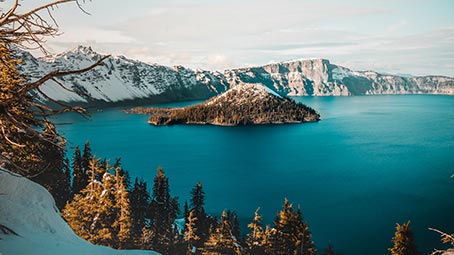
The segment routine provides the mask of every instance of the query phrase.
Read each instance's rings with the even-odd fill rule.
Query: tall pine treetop
[[[418,255],[420,254],[417,250],[415,242],[414,237],[413,231],[411,230],[410,221],[408,221],[408,222],[401,225],[400,224],[396,224],[396,231],[394,236],[392,240],[393,244],[394,244],[393,247],[388,249],[391,253],[391,255]]]

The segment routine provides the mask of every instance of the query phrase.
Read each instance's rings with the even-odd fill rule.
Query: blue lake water
[[[285,197],[296,205],[300,204],[305,218],[308,222],[317,246],[322,249],[331,241],[340,254],[361,255],[389,254],[386,249],[390,247],[395,225],[410,220],[421,251],[427,253],[437,247],[442,247],[437,234],[426,229],[432,227],[454,233],[454,179],[450,178],[454,171],[454,97],[423,95],[404,95],[398,96],[318,97],[294,98],[311,106],[321,113],[322,120],[318,123],[264,126],[228,127],[204,126],[178,126],[156,127],[146,124],[147,117],[143,115],[127,115],[116,109],[109,109],[93,114],[91,121],[72,114],[59,115],[56,122],[73,124],[58,126],[59,131],[69,139],[69,146],[82,145],[88,139],[96,155],[113,159],[121,156],[124,168],[134,177],[142,177],[151,185],[157,167],[162,166],[170,182],[172,194],[180,197],[181,204],[188,198],[190,191],[197,181],[202,181],[206,195],[206,210],[217,215],[225,208],[235,209],[244,225],[250,221],[256,208],[260,206],[265,222],[271,224]],[[191,102],[172,104],[185,105]]]

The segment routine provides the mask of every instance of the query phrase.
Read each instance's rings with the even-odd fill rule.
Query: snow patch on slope
[[[116,250],[106,247],[91,244],[76,235],[61,217],[54,200],[50,193],[43,187],[21,176],[0,168],[0,223],[16,232],[19,235],[6,235],[0,234],[0,254],[5,255],[37,255],[62,255],[60,254],[71,255],[94,254],[101,255],[158,255],[158,253],[150,251]]]

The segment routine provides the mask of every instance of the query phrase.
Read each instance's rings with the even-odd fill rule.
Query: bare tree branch
[[[451,243],[453,246],[454,244],[454,234],[448,234],[444,232],[437,229],[432,228],[428,228],[428,229],[437,233],[440,234],[441,239],[443,242],[444,243]],[[447,251],[443,250],[434,249],[434,250],[431,254],[431,255],[442,254]]]
[[[28,84],[19,90],[20,95],[21,94],[25,94],[31,91],[32,90],[37,88],[43,84],[47,81],[52,79],[56,77],[59,77],[74,74],[78,74],[86,72],[101,64],[104,60],[110,57],[110,55],[106,55],[100,59],[92,65],[82,69],[77,70],[63,71],[53,71],[44,76],[38,80],[32,83]]]
[[[15,2],[13,6],[7,13],[3,15],[3,13],[0,19],[0,24],[2,24],[6,22],[16,10],[19,5],[19,1],[17,0],[15,0]]]

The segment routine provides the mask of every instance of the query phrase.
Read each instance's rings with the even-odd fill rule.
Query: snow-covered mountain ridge
[[[347,68],[333,64],[325,59],[296,60],[254,67],[226,70],[224,72],[195,70],[180,66],[168,67],[156,64],[151,64],[129,59],[123,56],[114,56],[104,61],[102,65],[86,73],[59,78],[59,81],[77,93],[67,91],[51,81],[45,84],[42,89],[46,93],[55,99],[69,103],[108,104],[121,102],[130,103],[151,103],[201,99],[209,98],[239,84],[262,84],[276,92],[282,95],[295,96],[340,96],[378,94],[441,94],[454,95],[454,78],[441,76],[402,77],[394,75],[382,74],[372,71],[353,71]],[[19,58],[23,59],[20,69],[29,79],[34,80],[53,70],[69,70],[83,68],[94,63],[103,56],[88,47],[80,46],[72,50],[48,57],[36,58],[27,52],[22,51],[18,52]]]
[[[59,255],[63,254],[68,255],[96,254],[103,255],[160,255],[152,251],[128,250],[116,250],[102,246],[94,245],[84,240],[76,235],[62,218],[56,207],[55,202],[51,194],[43,187],[38,184],[33,182],[26,178],[4,169],[0,168],[0,225],[6,226],[18,235],[10,234],[6,235],[0,230],[0,254],[5,255]]]

